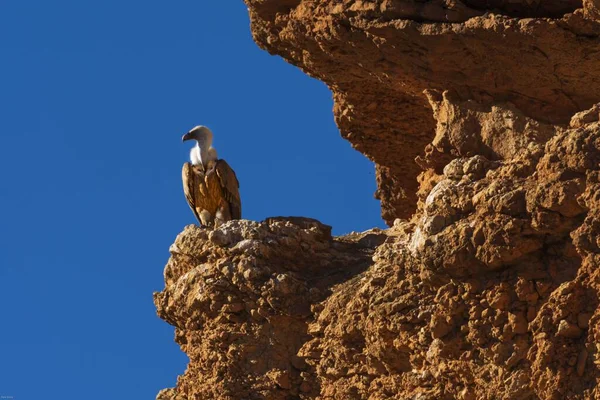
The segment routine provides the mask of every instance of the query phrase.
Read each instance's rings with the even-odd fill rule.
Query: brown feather
[[[223,191],[225,200],[227,201],[230,209],[231,219],[241,219],[241,200],[239,192],[239,182],[235,173],[225,160],[221,159],[216,161],[215,170],[220,181],[220,185]]]
[[[215,162],[209,162],[205,174],[203,166],[193,166],[189,163],[185,163],[182,170],[182,176],[185,196],[194,214],[200,223],[204,225],[213,225],[218,211],[222,216],[220,221],[224,222],[228,220],[241,218],[241,202],[238,189],[239,185],[235,173],[224,160],[218,160]]]
[[[197,196],[196,191],[199,187],[197,180],[198,177],[191,163],[186,162],[183,166],[182,171],[182,178],[184,194],[189,205],[191,209],[199,223],[202,223],[201,219],[196,209],[195,203],[195,199]]]

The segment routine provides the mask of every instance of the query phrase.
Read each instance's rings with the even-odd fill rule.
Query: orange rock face
[[[232,221],[213,231],[189,227],[176,239],[165,273],[165,291],[154,295],[159,315],[176,327],[176,339],[191,360],[177,387],[158,394],[163,399],[600,399],[600,314],[597,310],[600,287],[600,127],[600,5],[599,1],[407,0],[247,0],[256,43],[327,83],[335,96],[334,114],[342,135],[376,164],[382,215],[391,228],[333,238],[327,226],[302,218],[276,218],[262,222]]]
[[[600,64],[598,60],[600,26],[592,16],[599,15],[600,3],[588,0],[583,9],[579,0],[485,0],[456,1],[452,0],[374,0],[370,1],[330,0],[247,0],[254,38],[261,47],[280,56],[328,84],[334,95],[334,116],[343,136],[377,165],[379,189],[376,196],[381,199],[383,217],[390,225],[397,217],[408,218],[414,212],[419,185],[417,179],[423,168],[415,159],[429,152],[431,165],[439,172],[453,156],[449,148],[427,147],[434,139],[437,121],[425,91],[441,93],[451,91],[456,99],[475,102],[483,108],[508,104],[537,121],[555,124],[567,124],[572,115],[600,101]],[[486,151],[479,142],[470,143],[469,133],[457,134],[456,140],[464,142],[455,152],[462,156],[476,155]],[[454,130],[458,132],[463,128],[477,129],[470,120],[458,121],[462,116],[455,116]],[[533,16],[557,18],[528,18]]]

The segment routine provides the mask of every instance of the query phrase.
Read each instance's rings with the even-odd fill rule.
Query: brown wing
[[[220,182],[224,196],[230,207],[232,219],[241,219],[241,201],[239,191],[239,183],[235,173],[225,160],[221,159],[216,161],[215,170]]]
[[[183,166],[182,171],[182,176],[183,188],[186,199],[195,216],[200,224],[202,224],[200,217],[196,209],[196,203],[199,189],[198,180],[199,179],[198,175],[194,170],[190,163],[186,162]]]

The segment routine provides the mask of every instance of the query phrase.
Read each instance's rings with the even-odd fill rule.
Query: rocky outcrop
[[[505,112],[501,118],[490,110],[476,116],[480,123],[491,120],[511,121],[525,129],[518,139],[532,135],[520,155],[505,161],[492,161],[479,155],[451,160],[420,203],[419,217],[411,222],[398,222],[390,231],[399,235],[377,248],[373,266],[363,273],[362,279],[344,283],[325,302],[313,325],[314,336],[300,352],[315,369],[314,377],[321,383],[320,398],[365,398],[486,399],[530,399],[597,398],[598,322],[598,236],[593,234],[600,209],[594,203],[600,199],[600,126],[597,122],[579,127],[581,114],[575,118],[570,128],[560,129],[548,140],[547,126],[536,125],[521,115]],[[501,146],[515,145],[506,139]]]
[[[189,225],[178,237],[170,249],[171,257],[165,269],[165,291],[154,294],[159,317],[176,327],[176,340],[191,359],[186,373],[179,379],[176,391],[160,393],[164,398],[201,399],[242,399],[246,398],[287,399],[291,393],[317,393],[317,382],[306,377],[308,367],[298,351],[311,337],[308,326],[312,320],[315,309],[330,293],[332,287],[365,271],[370,264],[374,248],[387,237],[379,230],[337,238],[331,237],[331,228],[314,220],[302,218],[272,218],[260,223],[242,220],[228,222],[214,231]]]
[[[328,84],[334,96],[334,116],[342,134],[356,148],[375,162],[383,217],[390,224],[398,217],[408,218],[414,211],[421,167],[415,161],[434,137],[436,122],[424,90],[453,91],[462,99],[475,101],[485,106],[511,103],[524,114],[539,121],[565,125],[574,113],[588,108],[600,100],[600,64],[598,60],[600,26],[596,20],[600,3],[589,0],[582,7],[578,0],[532,1],[472,0],[462,3],[457,0],[376,0],[369,1],[247,0],[254,38],[259,45],[273,54],[277,54]],[[435,156],[439,170],[449,159],[444,152]],[[563,17],[558,19],[512,18],[516,16]],[[433,147],[427,151],[437,152],[441,149]]]
[[[258,44],[329,84],[335,99],[334,114],[342,135],[375,162],[383,216],[391,228],[332,238],[329,226],[305,218],[273,218],[262,222],[232,221],[213,231],[189,225],[175,240],[165,272],[165,290],[154,295],[159,316],[176,327],[176,340],[191,359],[176,387],[160,392],[159,399],[600,399],[600,314],[597,310],[600,290],[600,147],[600,28],[600,4],[594,0],[514,1],[310,0],[247,0],[254,37]]]

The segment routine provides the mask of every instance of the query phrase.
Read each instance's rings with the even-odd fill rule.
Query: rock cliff
[[[503,1],[459,0],[247,0],[255,42],[327,83],[334,94],[334,116],[343,136],[377,164],[378,197],[389,228],[332,238],[329,226],[305,218],[272,218],[262,222],[232,221],[213,231],[189,225],[175,240],[165,272],[165,289],[154,296],[159,316],[176,327],[176,340],[191,360],[175,388],[163,390],[158,399],[600,399],[600,314],[597,310],[600,287],[600,104],[600,3],[596,0]]]

